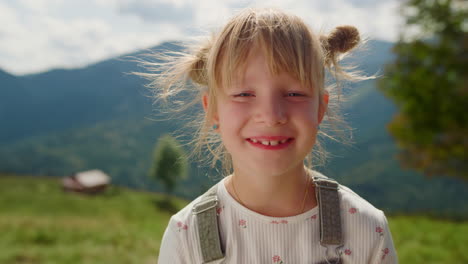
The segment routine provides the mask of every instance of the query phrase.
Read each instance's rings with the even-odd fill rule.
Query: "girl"
[[[165,231],[159,253],[159,263],[271,263],[275,264],[320,263],[397,263],[397,257],[385,214],[349,189],[309,168],[313,149],[323,155],[324,151],[316,140],[320,125],[325,116],[333,125],[340,121],[332,107],[339,99],[332,86],[325,88],[325,74],[327,69],[337,79],[358,80],[367,78],[343,70],[338,64],[339,58],[359,43],[359,32],[352,26],[337,27],[329,36],[318,36],[298,17],[273,9],[248,9],[233,17],[221,31],[190,54],[176,53],[180,56],[153,65],[166,68],[161,72],[140,74],[152,80],[158,98],[163,99],[186,91],[186,76],[192,81],[198,95],[193,102],[201,102],[204,110],[195,141],[197,154],[205,147],[213,154],[213,165],[220,160],[228,175],[206,193],[196,199],[172,217]]]

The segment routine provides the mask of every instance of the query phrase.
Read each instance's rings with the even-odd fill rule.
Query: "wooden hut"
[[[98,193],[103,191],[110,183],[110,177],[106,174],[100,170],[94,169],[96,170],[92,170],[74,173],[75,174],[62,178],[62,186],[64,190],[69,191],[84,193]]]

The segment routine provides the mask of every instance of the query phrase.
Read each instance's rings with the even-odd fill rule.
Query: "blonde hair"
[[[303,86],[313,89],[315,94],[319,96],[319,103],[324,104],[323,94],[329,92],[330,102],[326,113],[326,117],[317,136],[347,143],[351,142],[346,135],[349,128],[339,114],[339,105],[341,93],[340,85],[331,85],[325,88],[326,69],[337,82],[341,80],[357,81],[373,78],[363,76],[350,67],[346,68],[337,64],[343,55],[355,47],[360,42],[359,31],[353,26],[340,26],[328,35],[317,35],[298,17],[276,9],[246,9],[232,18],[219,33],[215,34],[191,48],[188,52],[169,52],[154,55],[159,62],[141,61],[150,73],[135,73],[151,81],[147,86],[152,89],[156,101],[166,102],[186,91],[195,93],[191,102],[176,101],[174,112],[179,113],[200,102],[204,93],[208,94],[209,101],[206,113],[201,111],[199,116],[187,125],[196,129],[195,137],[190,141],[193,148],[192,156],[210,162],[211,167],[215,167],[217,161],[221,161],[225,175],[230,174],[232,169],[231,157],[224,147],[218,134],[211,130],[212,122],[215,113],[217,93],[221,87],[228,87],[232,82],[233,75],[243,69],[250,53],[254,47],[260,47],[268,63],[271,74],[286,72],[301,82]],[[313,151],[306,158],[308,166],[312,167],[314,158],[320,165],[324,163],[328,155],[318,138]],[[340,140],[325,132],[324,128],[336,132]],[[213,155],[205,155],[205,150]],[[192,86],[186,82],[191,80]]]

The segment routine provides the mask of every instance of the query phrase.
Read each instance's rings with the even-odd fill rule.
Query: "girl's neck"
[[[226,188],[232,197],[244,206],[251,210],[264,215],[276,217],[284,217],[297,215],[316,207],[315,189],[312,180],[308,180],[309,175],[305,167],[302,164],[296,168],[280,175],[269,175],[249,174],[241,169],[234,169],[234,173],[227,178],[225,182]],[[306,192],[306,184],[308,189]]]

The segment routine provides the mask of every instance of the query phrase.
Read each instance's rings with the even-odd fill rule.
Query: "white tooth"
[[[269,145],[269,141],[262,141],[260,142],[264,145]]]
[[[279,142],[277,141],[270,141],[270,145],[274,146],[278,145]]]
[[[280,143],[284,143],[288,140],[286,139],[282,140],[281,139]]]
[[[257,143],[257,140],[256,139],[252,139],[250,140],[254,143]]]

